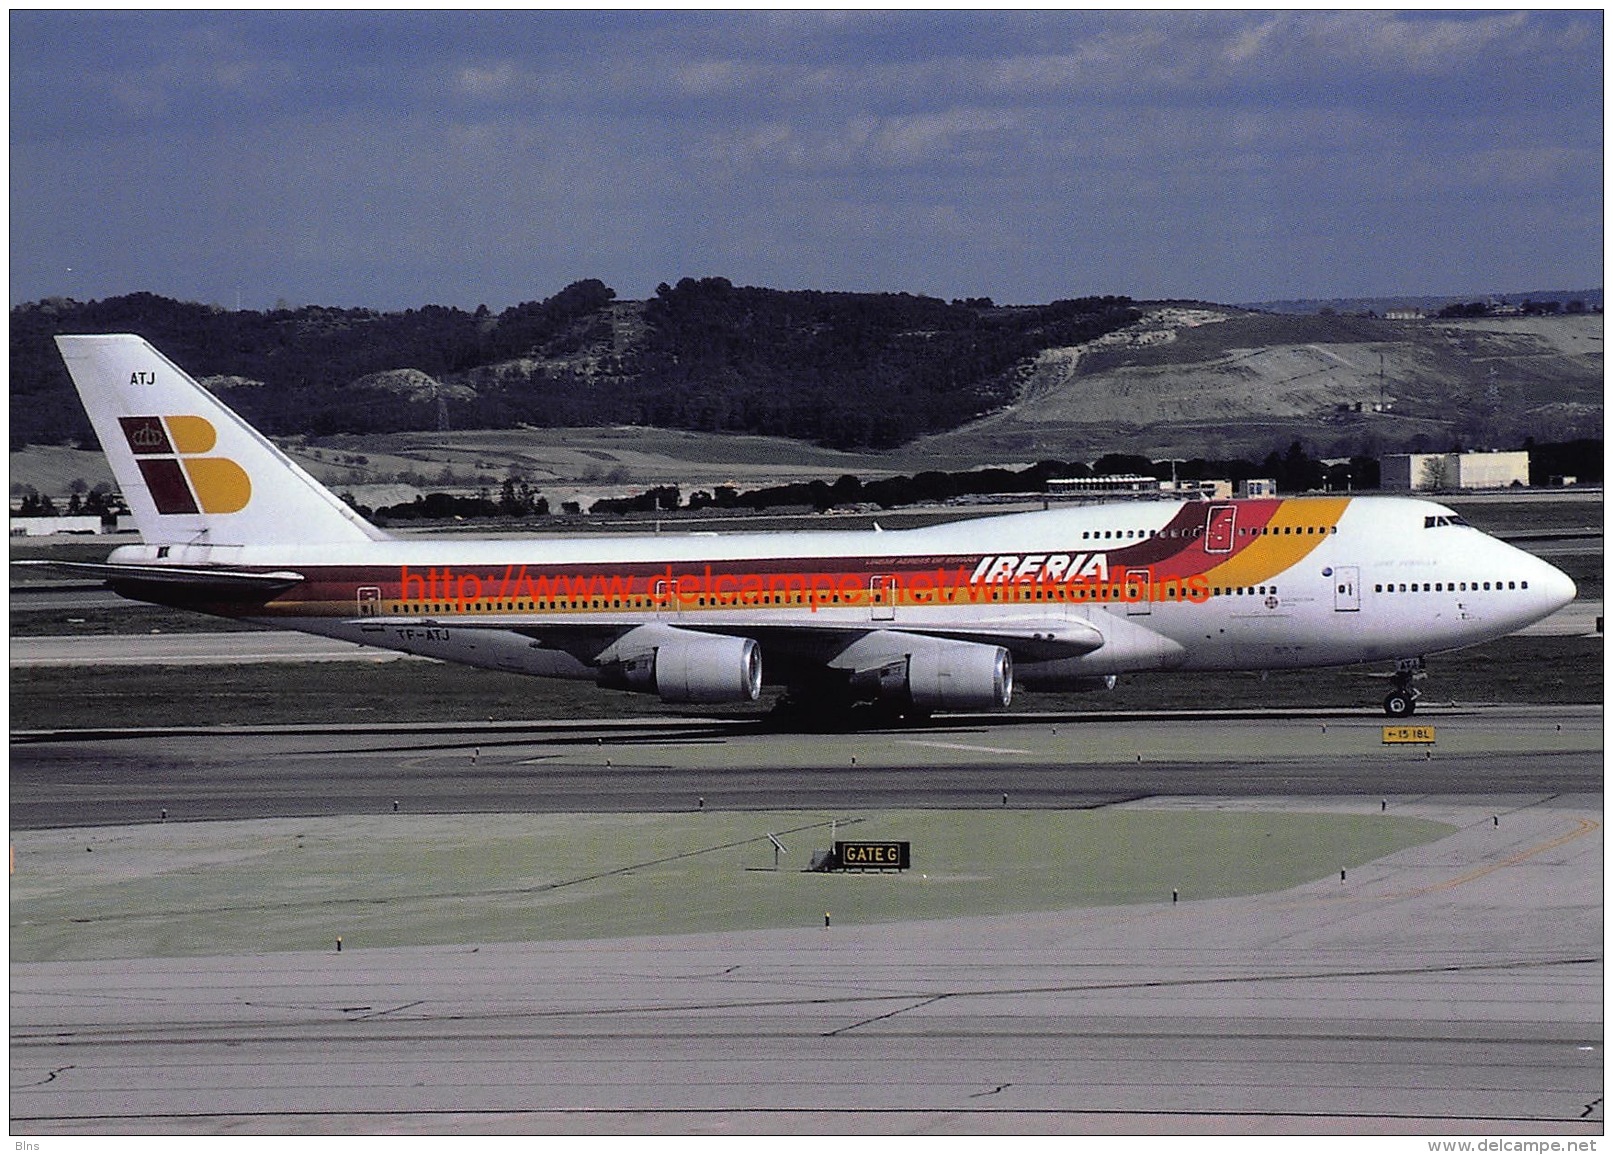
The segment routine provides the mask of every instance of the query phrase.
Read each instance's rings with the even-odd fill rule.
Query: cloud
[[[1544,240],[1537,265],[1599,271],[1601,198],[1601,14],[1588,13],[794,11],[776,12],[14,12],[12,19],[13,297],[146,289],[230,297],[239,280],[300,300],[498,303],[544,296],[576,277],[599,276],[630,297],[689,272],[791,286],[893,288],[1028,301],[1089,291],[1194,293],[1239,300],[1327,292],[1327,280],[1397,279],[1414,255],[1431,278],[1471,274],[1474,252],[1497,251],[1493,277],[1543,284],[1503,234],[1507,215],[1550,208],[1575,234]],[[65,266],[111,268],[104,280],[62,287]],[[1401,262],[1363,256],[1362,229]]]

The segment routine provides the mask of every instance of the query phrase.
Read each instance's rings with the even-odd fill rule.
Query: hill
[[[396,314],[321,308],[266,313],[232,312],[142,294],[100,302],[49,301],[12,310],[12,443],[51,444],[90,437],[50,338],[55,333],[129,331],[145,336],[267,432],[283,436],[478,428],[557,427],[627,424],[790,437],[838,448],[888,448],[988,413],[1012,399],[1012,370],[1045,347],[1076,345],[1133,323],[1139,315],[1124,298],[1096,298],[1000,309],[987,300],[952,302],[912,295],[797,292],[735,287],[721,277],[662,286],[649,302],[616,302],[614,292],[598,281],[578,282],[546,301],[525,303],[497,315],[433,307]]]
[[[881,451],[895,469],[1094,458],[1110,452],[1166,457],[1260,457],[1300,440],[1313,456],[1370,456],[1409,448],[1501,447],[1602,435],[1602,315],[1396,320],[1370,315],[1272,313],[1194,302],[1136,302],[1112,296],[1016,307],[894,294],[791,292],[741,287],[713,278],[662,286],[650,301],[622,302],[600,281],[580,281],[551,298],[494,313],[430,307],[395,314],[324,308],[238,313],[141,294],[99,302],[47,301],[16,307],[11,314],[12,446],[94,443],[50,339],[57,332],[139,331],[271,434],[330,443],[350,435],[442,439],[442,429],[510,431],[629,426],[788,438],[838,450]]]
[[[1602,436],[1602,318],[1599,314],[1402,321],[1366,316],[1268,314],[1198,305],[1147,305],[1138,323],[1075,349],[1046,349],[1021,368],[1015,402],[996,414],[913,444],[912,449],[989,461],[1126,452],[1154,457],[1257,456],[1299,440],[1316,456],[1373,456],[1392,451],[1520,446],[1529,438],[1543,442]]]

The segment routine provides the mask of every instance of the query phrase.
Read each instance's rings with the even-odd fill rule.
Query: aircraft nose
[[[1546,563],[1541,562],[1542,573],[1539,581],[1541,592],[1554,611],[1571,603],[1577,597],[1577,587],[1573,580],[1564,572]]]

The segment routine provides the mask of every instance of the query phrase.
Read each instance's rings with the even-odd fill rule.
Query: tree
[[[1420,488],[1428,490],[1440,491],[1448,488],[1451,480],[1449,458],[1444,455],[1435,455],[1424,460],[1420,470]]]

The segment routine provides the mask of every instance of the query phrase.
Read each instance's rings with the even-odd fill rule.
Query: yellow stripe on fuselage
[[[1328,539],[1348,504],[1349,498],[1325,499],[1284,500],[1258,535],[1248,539],[1225,562],[1210,569],[1206,575],[1211,586],[1225,589],[1267,583],[1293,567]],[[1247,527],[1237,527],[1240,537]],[[1313,528],[1322,532],[1305,532]]]

